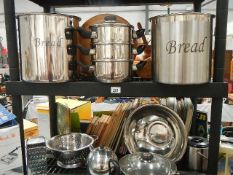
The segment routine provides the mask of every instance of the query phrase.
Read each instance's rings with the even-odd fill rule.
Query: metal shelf
[[[5,17],[8,51],[9,60],[10,72],[12,82],[8,82],[6,86],[7,93],[12,94],[12,108],[19,122],[20,130],[24,174],[26,174],[26,166],[25,147],[23,126],[22,107],[21,95],[49,95],[50,113],[50,123],[53,125],[56,118],[55,111],[55,100],[54,95],[64,95],[109,96],[153,96],[166,97],[170,96],[205,97],[212,97],[211,114],[211,122],[209,142],[209,146],[208,167],[207,174],[217,174],[218,155],[219,149],[220,134],[222,107],[222,97],[227,97],[227,84],[223,82],[224,60],[226,41],[226,31],[228,11],[228,0],[217,0],[215,39],[215,55],[214,60],[215,62],[213,79],[214,83],[211,83],[200,85],[175,86],[158,84],[151,82],[129,82],[118,84],[104,84],[96,82],[72,82],[56,84],[41,83],[41,84],[21,82],[20,79],[19,61],[18,57],[17,34],[16,29],[14,0],[4,0],[4,5]],[[44,7],[44,12],[50,12],[52,7],[73,6],[90,6],[123,5],[136,5],[178,3],[193,3],[195,12],[201,11],[201,4],[204,0],[122,0],[30,0],[33,2],[43,7]],[[120,94],[111,94],[111,86],[122,88]],[[50,130],[54,129],[52,126]]]
[[[7,94],[16,95],[59,95],[70,96],[74,95],[85,96],[115,96],[144,97],[148,97],[152,96],[163,97],[168,97],[172,96],[177,97],[227,97],[227,83],[217,83],[219,82],[196,85],[168,85],[156,83],[150,81],[136,82],[128,82],[117,84],[106,84],[97,82],[85,81],[76,82],[56,83],[35,83],[25,82],[13,81],[11,82],[6,82],[6,86]],[[116,87],[122,91],[119,93],[111,93],[111,89]]]
[[[29,0],[43,7],[48,7],[56,6],[54,7],[69,6],[108,6],[121,5],[119,6],[127,5],[131,6],[132,5],[137,5],[156,4],[170,4],[175,3],[173,4],[182,3],[201,3],[205,0]]]

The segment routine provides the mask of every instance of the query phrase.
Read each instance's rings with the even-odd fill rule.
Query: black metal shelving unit
[[[217,0],[217,8],[215,36],[215,61],[213,83],[209,83],[200,85],[189,85],[181,86],[165,85],[153,82],[128,82],[117,84],[103,84],[98,82],[82,81],[78,82],[56,83],[29,83],[20,81],[19,61],[18,57],[17,38],[14,0],[4,0],[5,19],[7,39],[11,81],[6,83],[7,94],[12,95],[13,111],[17,117],[20,125],[21,144],[22,148],[24,174],[26,174],[26,165],[24,140],[21,95],[48,95],[50,100],[50,111],[51,135],[55,134],[55,113],[55,95],[67,95],[104,96],[130,96],[135,97],[152,96],[167,97],[171,96],[178,97],[212,97],[211,116],[211,123],[209,143],[208,169],[206,174],[217,174],[217,168],[219,147],[222,107],[222,98],[227,96],[227,84],[223,82],[224,61],[226,42],[226,31],[228,11],[228,0]],[[192,3],[194,6],[194,11],[201,11],[201,3],[205,0],[30,0],[33,2],[38,4],[43,7],[45,12],[49,12],[52,7],[75,6],[89,6],[112,5],[137,5],[169,3]],[[111,87],[121,87],[121,93],[111,93]]]

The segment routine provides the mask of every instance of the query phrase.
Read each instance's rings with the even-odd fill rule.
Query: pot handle
[[[99,136],[97,135],[89,135],[95,140],[93,141],[97,141],[99,138]]]
[[[96,38],[97,37],[97,33],[94,31],[87,31],[83,28],[82,27],[78,27],[77,30],[82,37],[85,38],[91,39],[92,38]]]
[[[134,55],[140,54],[145,50],[146,46],[147,45],[141,45],[136,48],[138,49],[133,48],[132,53]]]
[[[198,150],[197,154],[207,160],[208,160],[208,157],[207,157],[199,151]]]
[[[116,20],[117,20],[115,15],[107,15],[109,16],[105,16],[104,19],[105,22],[111,21],[116,22]]]
[[[87,48],[84,47],[79,44],[78,45],[77,43],[76,48],[78,48],[82,54],[87,55],[94,55],[95,53],[95,49],[91,49]]]
[[[145,30],[146,29],[138,29],[136,32],[137,38],[140,38],[144,36]]]
[[[82,54],[87,55],[94,55],[95,53],[95,49],[91,49],[87,48],[84,47],[79,44],[75,45],[70,45],[72,44],[68,45],[67,46],[67,51],[68,55],[75,55],[76,53],[76,48],[78,48]]]
[[[146,46],[147,45],[140,45],[139,47],[138,45],[137,52],[139,54],[140,54],[145,50]]]
[[[147,61],[140,61],[137,65],[136,63],[136,68],[138,71],[142,70],[145,65],[146,65]]]
[[[65,34],[66,40],[72,40],[73,38],[74,28],[72,27],[69,27],[65,28]]]
[[[116,160],[110,159],[108,164],[109,166],[109,174],[112,175],[120,175],[121,173],[119,164]],[[112,163],[113,166],[111,166]]]

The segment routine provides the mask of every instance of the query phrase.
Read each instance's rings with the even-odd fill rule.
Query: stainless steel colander
[[[94,143],[94,138],[86,134],[82,133],[69,133],[71,134],[59,135],[53,137],[47,142],[47,146],[53,153],[57,160],[57,165],[63,168],[75,168],[85,166],[86,161],[86,157],[87,158],[93,143]]]

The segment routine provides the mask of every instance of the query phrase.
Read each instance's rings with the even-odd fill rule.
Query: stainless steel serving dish
[[[213,15],[209,14],[191,12],[189,13],[181,13],[165,15],[156,16],[151,18],[152,28],[152,53],[154,68],[154,74],[158,82],[168,84],[197,84],[206,83],[210,81],[210,76],[212,45],[212,31]]]
[[[63,168],[74,168],[81,167],[86,165],[86,160],[93,144],[94,142],[94,138],[86,134],[82,133],[71,133],[69,134],[53,136],[47,143],[47,147],[52,151],[54,155],[57,160],[57,165]]]
[[[130,153],[141,152],[149,152],[158,154],[173,161],[177,161],[181,159],[185,152],[187,144],[187,136],[185,127],[182,120],[180,118],[175,112],[168,108],[164,106],[152,104],[148,104],[139,107],[133,111],[127,119],[125,123],[124,130],[124,137],[125,143]]]
[[[69,80],[69,59],[71,58],[67,53],[66,48],[68,44],[67,40],[66,40],[64,31],[66,27],[70,26],[71,21],[74,28],[77,28],[79,23],[80,18],[74,16],[70,16],[61,14],[34,13],[30,14],[18,15],[19,34],[21,61],[22,80],[30,82],[64,82]]]

